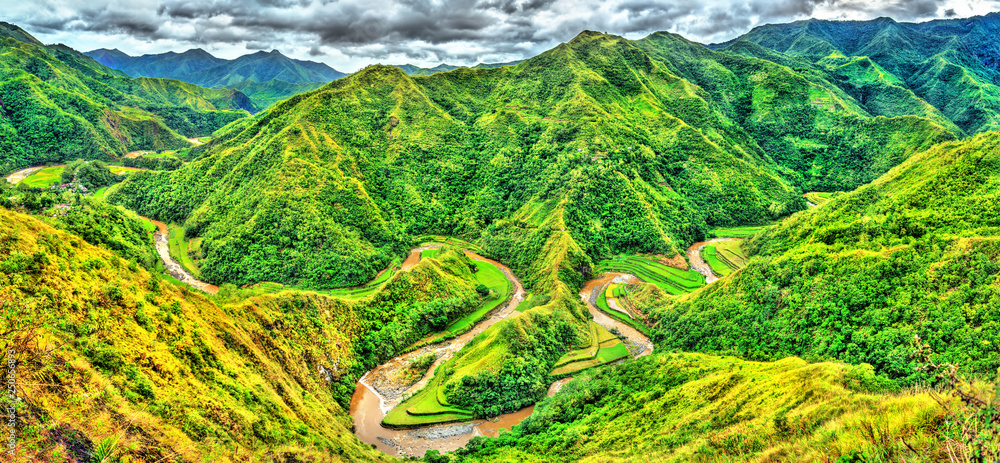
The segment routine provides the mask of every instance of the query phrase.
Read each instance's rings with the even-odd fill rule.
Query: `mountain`
[[[729,352],[761,359],[792,355],[818,359],[836,359],[854,364],[869,363],[877,372],[908,385],[919,383],[919,373],[913,370],[909,345],[915,334],[928,341],[942,362],[959,363],[966,373],[992,377],[1000,366],[997,332],[993,327],[1000,323],[1000,216],[997,204],[1000,178],[1000,133],[990,132],[965,141],[944,143],[912,157],[871,184],[839,197],[823,206],[799,213],[748,240],[746,249],[757,256],[741,271],[691,295],[668,301],[659,310],[658,345],[665,349]]]
[[[203,238],[202,276],[212,282],[242,284],[271,281],[318,289],[364,284],[427,233],[460,236],[477,241],[493,257],[510,265],[533,294],[545,295],[549,302],[489,328],[480,341],[456,353],[444,386],[449,403],[467,409],[514,410],[535,400],[537,392],[557,359],[586,336],[588,318],[577,293],[598,260],[622,253],[654,253],[678,257],[690,243],[706,237],[710,226],[766,223],[804,208],[803,187],[819,184],[846,190],[882,174],[915,153],[956,137],[946,126],[920,116],[874,117],[835,84],[769,61],[712,50],[665,33],[635,41],[589,31],[519,65],[489,69],[461,69],[414,78],[394,67],[374,66],[282,102],[264,114],[229,125],[199,159],[176,171],[133,175],[108,200],[161,220],[184,224],[188,236]],[[695,61],[701,75],[686,79],[678,68]],[[514,380],[519,388],[499,387]]]
[[[435,74],[441,72],[446,72],[458,69],[463,69],[468,67],[462,66],[449,65],[443,63],[432,68],[422,68],[411,64],[401,65],[393,65],[404,71],[407,75],[414,76],[423,76]],[[521,60],[517,60],[503,63],[481,63],[471,67],[474,69],[489,69],[506,66],[512,66],[521,62]]]
[[[870,94],[874,85],[896,87],[901,94],[910,92],[930,104],[969,135],[1000,129],[1000,73],[998,69],[996,32],[1000,30],[1000,12],[964,19],[939,20],[922,23],[900,23],[886,17],[868,21],[830,21],[813,19],[784,24],[771,24],[757,27],[748,33],[729,42],[713,45],[713,49],[729,49],[737,53],[748,53],[740,42],[750,42],[818,66],[838,77],[834,82],[874,113],[879,113],[879,108],[898,104],[895,98],[879,99]]]
[[[182,53],[171,52],[133,57],[118,50],[99,49],[84,53],[106,66],[120,70],[133,77],[161,77],[175,79],[206,87],[236,89],[249,96],[257,108],[264,109],[292,95],[317,88],[323,84],[346,75],[322,63],[291,59],[276,50],[269,52],[260,51],[231,60],[218,58],[201,49],[192,49]]]
[[[64,45],[45,46],[18,27],[3,22],[0,26],[0,171],[7,172],[18,168],[50,162],[64,162],[78,158],[114,160],[130,151],[182,148],[190,145],[186,138],[207,136],[224,125],[248,115],[247,110],[253,108],[246,96],[237,91],[205,88],[172,80],[127,77]]]

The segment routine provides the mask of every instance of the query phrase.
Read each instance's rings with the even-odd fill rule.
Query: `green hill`
[[[130,151],[172,149],[189,146],[188,137],[206,136],[224,125],[246,116],[246,95],[233,91],[207,89],[175,81],[156,79],[130,79],[63,45],[44,46],[18,27],[4,23],[0,27],[0,172],[8,172],[18,168],[50,162],[63,162],[77,158],[113,160]]]
[[[870,363],[876,371],[907,385],[916,383],[909,345],[915,334],[928,341],[944,361],[960,364],[967,373],[992,376],[1000,365],[997,327],[1000,304],[1000,240],[1000,216],[997,199],[1000,183],[1000,134],[990,132],[964,142],[949,142],[914,156],[871,184],[832,199],[823,206],[802,212],[750,238],[746,248],[755,255],[740,272],[691,295],[668,301],[658,309],[658,345],[666,349],[731,352],[762,359],[793,355],[813,359],[836,359],[853,364]]]
[[[773,362],[756,362],[698,354],[672,354],[658,353],[617,366],[577,376],[554,397],[542,400],[526,420],[498,438],[475,437],[451,462],[620,462],[653,461],[663,462],[862,461],[947,461],[945,446],[936,434],[938,423],[946,417],[929,393],[895,393],[880,391],[870,369],[832,363],[807,363],[797,358]]]
[[[886,17],[868,21],[830,21],[813,19],[785,24],[771,24],[758,27],[733,41],[712,46],[744,54],[747,50],[738,44],[742,41],[751,42],[818,65],[839,77],[834,82],[874,113],[899,110],[902,105],[914,106],[908,91],[924,100],[968,134],[1000,129],[1000,77],[996,57],[997,45],[995,32],[1000,29],[1000,13],[971,18],[931,21],[923,23],[900,23]],[[874,87],[894,88],[899,97],[892,98],[873,94]]]

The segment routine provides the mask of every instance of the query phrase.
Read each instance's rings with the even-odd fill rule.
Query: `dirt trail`
[[[216,294],[218,291],[218,287],[199,280],[192,275],[178,262],[173,259],[169,253],[167,225],[161,222],[149,219],[148,220],[157,226],[157,230],[154,236],[154,241],[156,249],[167,269],[169,274],[184,283],[210,294]]]
[[[630,342],[638,348],[639,352],[635,357],[640,357],[652,353],[654,347],[652,341],[646,336],[632,327],[613,318],[599,310],[596,306],[596,300],[611,282],[619,282],[631,284],[639,281],[634,275],[621,273],[606,273],[600,278],[586,282],[579,295],[587,305],[594,322],[608,329],[615,328],[625,336]]]
[[[701,256],[702,250],[706,244],[725,241],[738,241],[738,238],[716,238],[705,241],[693,243],[688,249],[687,253],[692,269],[704,275],[706,280],[707,285],[719,279],[712,271],[710,266]]]

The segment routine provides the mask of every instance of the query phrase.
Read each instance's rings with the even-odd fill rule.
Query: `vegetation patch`
[[[727,276],[745,266],[747,258],[742,248],[742,240],[735,240],[731,241],[721,241],[705,245],[702,250],[702,257],[708,263],[712,270],[712,272],[721,277]]]
[[[681,270],[642,256],[620,256],[615,258],[600,262],[597,272],[618,272],[631,274],[645,281],[653,284],[669,294],[677,295],[691,292],[705,285],[704,275],[692,270]]]

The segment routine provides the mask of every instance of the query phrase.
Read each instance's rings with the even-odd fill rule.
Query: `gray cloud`
[[[588,29],[635,37],[662,30],[679,33],[694,41],[710,42],[731,39],[757,25],[770,22],[784,22],[810,17],[867,19],[886,15],[902,21],[976,14],[996,5],[987,0],[963,0],[962,4],[952,0],[707,0],[697,3],[686,0],[209,0],[161,0],[152,4],[127,0],[39,0],[5,8],[2,19],[19,24],[45,40],[48,35],[81,49],[98,48],[73,42],[128,44],[140,50],[165,51],[157,47],[189,48],[203,47],[235,53],[239,50],[279,49],[301,57],[318,57],[327,63],[349,70],[377,60],[408,60],[430,63],[448,61],[458,64],[518,59],[539,53]]]

